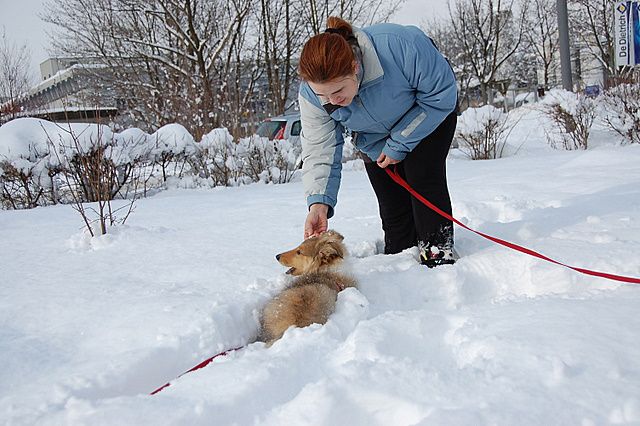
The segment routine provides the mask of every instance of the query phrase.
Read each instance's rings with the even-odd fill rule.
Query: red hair
[[[300,77],[304,80],[316,83],[323,83],[341,77],[347,76],[354,73],[355,56],[350,44],[347,40],[354,37],[352,26],[346,21],[337,17],[329,17],[327,21],[327,29],[334,31],[321,33],[309,39],[305,44],[302,51],[298,69]]]

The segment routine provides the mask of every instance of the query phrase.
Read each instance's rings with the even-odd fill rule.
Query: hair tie
[[[344,36],[343,31],[339,29],[335,28],[326,28],[324,32],[326,33],[337,34],[343,36]]]
[[[337,34],[341,36],[348,42],[352,44],[354,43],[357,44],[357,40],[353,33],[349,33],[348,31],[344,29],[332,28],[326,28],[324,32],[327,33],[333,34]]]

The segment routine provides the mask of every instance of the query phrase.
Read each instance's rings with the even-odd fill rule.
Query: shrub
[[[234,141],[232,136],[227,129],[215,129],[203,136],[202,142],[194,144],[196,148],[193,155],[188,159],[194,173],[200,178],[208,180],[212,186],[221,186],[236,185],[245,181],[242,177],[242,165],[238,160],[237,145]]]
[[[42,205],[47,204],[49,199],[52,203],[54,199],[51,191],[52,185],[42,185],[42,176],[37,172],[38,166],[36,164],[25,162],[22,167],[17,167],[17,165],[8,161],[2,161],[0,164],[0,202],[4,208],[11,209],[25,209],[32,208]]]
[[[273,141],[255,136],[235,141],[226,128],[215,129],[198,142],[179,124],[169,124],[150,136],[138,129],[129,129],[119,134],[113,133],[109,127],[95,124],[70,124],[60,125],[39,119],[18,119],[0,127],[0,202],[3,208],[29,208],[58,202],[72,204],[83,216],[89,229],[95,222],[100,224],[98,232],[104,233],[107,227],[120,222],[108,204],[115,198],[133,199],[146,193],[147,189],[165,187],[168,180],[186,178],[197,185],[224,186],[244,184],[253,182],[284,183],[292,179],[300,161],[301,145],[287,141]],[[98,203],[85,209],[84,203]]]
[[[3,208],[12,209],[22,209],[55,203],[57,202],[57,194],[54,177],[57,172],[57,166],[50,164],[49,147],[46,141],[45,127],[41,126],[41,120],[33,119],[21,119],[12,121],[2,126],[2,137],[0,137],[0,204]],[[52,128],[56,126],[51,123],[42,122]]]
[[[610,128],[623,137],[623,140],[627,143],[640,143],[640,83],[634,83],[632,84],[622,84],[608,89],[603,95],[603,99],[606,110],[605,121]]]
[[[487,105],[479,108],[470,108],[465,110],[459,120],[456,132],[456,136],[460,140],[459,149],[473,160],[494,159],[503,157],[506,140],[513,127],[508,122],[508,115],[501,110],[490,105]]]
[[[157,130],[154,134],[147,136],[148,156],[150,160],[154,165],[159,167],[162,174],[162,179],[165,183],[169,175],[174,176],[181,177],[183,173],[189,157],[195,153],[196,149],[194,145],[195,141],[185,128],[179,124],[169,124]],[[173,170],[169,170],[172,166]]]
[[[240,139],[238,150],[240,156],[243,160],[243,166],[244,172],[253,182],[276,183],[285,183],[290,181],[294,175],[301,152],[301,146],[298,144],[293,144],[287,140],[278,140],[274,141],[260,137],[255,136],[247,138]]]
[[[141,160],[139,155],[141,151],[130,145],[130,141],[115,136],[107,126],[95,125],[84,125],[84,127],[76,126],[60,127],[60,132],[48,138],[51,153],[55,154],[60,173],[60,178],[68,191],[72,206],[81,216],[91,237],[97,233],[104,235],[110,227],[119,224],[124,224],[134,207],[137,191],[133,191],[128,204],[118,209],[114,209],[111,202],[126,184],[133,182],[135,186],[139,181],[136,170]],[[121,214],[122,209],[125,213]]]
[[[546,137],[548,142],[553,148],[566,150],[587,149],[590,131],[596,116],[595,104],[593,100],[581,94],[577,94],[566,91],[553,91],[542,104],[543,111],[551,120],[544,128]]]

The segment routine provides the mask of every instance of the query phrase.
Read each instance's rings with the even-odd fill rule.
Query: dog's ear
[[[321,265],[330,265],[334,263],[336,259],[343,259],[345,255],[344,248],[340,240],[330,240],[322,245],[318,253],[318,257]]]
[[[322,234],[321,235],[321,239],[327,242],[341,242],[345,239],[344,238],[341,234],[333,230],[329,230]]]
[[[318,255],[321,265],[330,265],[335,262],[336,259],[343,259],[345,255],[344,245],[342,244],[343,236],[334,231],[328,231],[321,235],[321,241],[317,242],[320,248]]]

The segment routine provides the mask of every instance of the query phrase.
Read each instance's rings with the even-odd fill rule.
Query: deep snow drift
[[[259,310],[288,280],[273,255],[300,243],[306,210],[299,179],[289,184],[194,190],[171,189],[140,201],[128,222],[108,235],[91,239],[82,232],[82,221],[69,205],[22,211],[0,211],[0,323],[0,420],[10,425],[272,424],[349,425],[460,425],[625,424],[640,422],[640,288],[584,275],[504,248],[456,227],[456,246],[462,257],[458,264],[429,270],[417,264],[416,249],[391,256],[377,255],[382,239],[376,201],[360,162],[346,165],[338,208],[330,226],[344,234],[352,256],[350,266],[361,287],[340,293],[337,310],[326,325],[291,330],[270,349],[256,342],[180,379],[154,397],[147,394],[214,353],[249,343],[257,335]],[[619,146],[605,128],[594,128],[594,147],[587,151],[565,152],[548,149],[539,128],[539,115],[529,113],[509,136],[516,155],[493,161],[472,161],[452,150],[448,166],[455,215],[478,230],[524,245],[568,264],[630,276],[640,276],[640,146]]]

